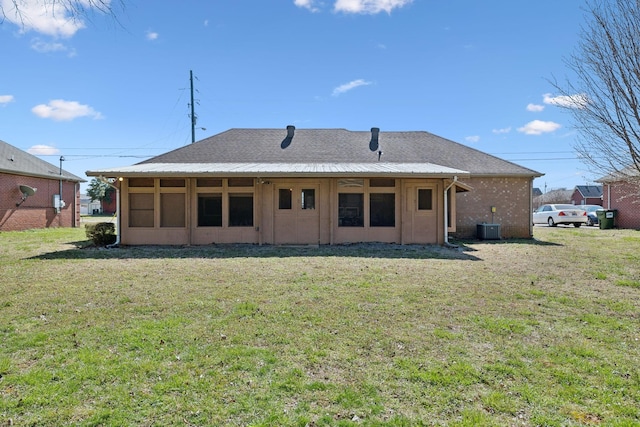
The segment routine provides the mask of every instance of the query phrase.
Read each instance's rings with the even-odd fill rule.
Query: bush
[[[102,223],[90,224],[85,224],[85,232],[87,237],[92,240],[95,245],[100,246],[105,246],[116,242],[115,225],[109,222],[100,222]]]

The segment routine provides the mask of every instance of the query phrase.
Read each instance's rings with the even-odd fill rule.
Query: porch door
[[[282,184],[275,186],[274,243],[279,244],[319,244],[319,186],[315,184]]]
[[[438,227],[438,199],[435,185],[409,185],[406,189],[404,208],[404,217],[409,219],[409,223],[403,230],[404,243],[411,243],[424,244],[437,243],[438,239],[437,233]]]

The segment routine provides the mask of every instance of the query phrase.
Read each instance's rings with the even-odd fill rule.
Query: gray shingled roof
[[[231,129],[219,134],[144,161],[138,164],[159,163],[373,163],[378,163],[378,151],[382,151],[379,162],[404,163],[429,163],[469,172],[473,175],[542,176],[540,173],[424,131],[392,132],[380,131],[376,142],[370,131],[351,131],[343,129],[295,129],[293,137],[288,139],[286,129]]]
[[[60,167],[44,161],[35,156],[17,148],[5,142],[0,140],[0,173],[5,173],[18,175],[38,177],[54,179],[60,179]],[[62,169],[62,180],[81,182],[87,181]]]
[[[602,186],[584,185],[580,185],[576,186],[576,188],[581,194],[583,197],[588,198],[597,198],[602,196]]]

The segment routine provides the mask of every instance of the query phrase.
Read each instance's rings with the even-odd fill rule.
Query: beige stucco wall
[[[532,234],[532,222],[531,215],[533,210],[531,204],[532,178],[496,177],[474,177],[463,181],[471,187],[473,191],[458,194],[456,199],[457,221],[457,229],[453,236],[461,238],[476,237],[478,223],[495,223],[501,225],[501,238],[530,238]],[[492,217],[491,207],[496,207]]]

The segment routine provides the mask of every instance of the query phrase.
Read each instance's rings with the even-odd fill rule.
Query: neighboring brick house
[[[381,132],[377,127],[367,131],[350,131],[343,129],[300,129],[288,125],[286,129],[233,129],[131,166],[90,171],[86,175],[109,179],[120,188],[120,236],[122,244],[200,244],[223,243],[290,244],[337,244],[353,242],[383,242],[407,244],[444,244],[451,235],[463,238],[475,237],[479,223],[501,223],[502,238],[528,238],[532,236],[532,182],[540,173],[426,132]]]
[[[602,206],[602,194],[603,190],[601,185],[577,185],[574,190],[571,197],[571,202],[575,205],[598,205]]]
[[[79,184],[84,180],[36,157],[0,140],[0,231],[12,231],[51,227],[77,227],[80,223],[80,203]],[[55,196],[59,195],[62,184],[62,199],[66,204],[60,209],[54,207]],[[36,191],[32,195],[24,194],[23,189],[32,189]]]
[[[631,174],[632,179],[611,175],[606,176],[595,181],[603,184],[603,207],[606,209],[613,209],[617,210],[615,221],[615,227],[629,229],[640,229],[640,180],[633,177],[637,172]]]

